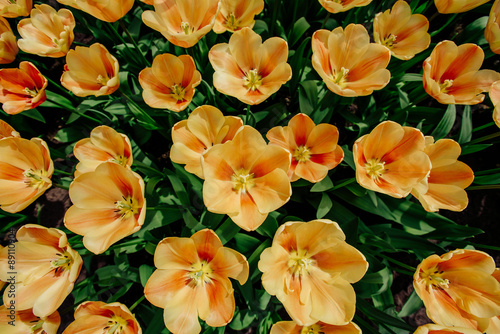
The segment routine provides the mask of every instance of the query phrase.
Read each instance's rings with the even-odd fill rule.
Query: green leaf
[[[456,108],[454,104],[450,104],[446,110],[441,120],[431,134],[434,137],[435,141],[445,137],[451,130],[454,124],[456,116]]]
[[[221,241],[223,245],[225,244],[233,238],[241,229],[238,225],[237,225],[229,218],[228,217],[225,221],[215,232],[217,234]]]
[[[423,307],[423,303],[421,299],[418,296],[415,291],[412,291],[412,292],[407,300],[401,309],[398,313],[399,317],[405,317],[410,315],[416,312]]]
[[[327,193],[322,193],[322,197],[319,205],[317,210],[316,217],[319,219],[323,218],[331,209],[333,205],[332,201]]]
[[[307,21],[305,17],[301,17],[294,23],[290,36],[288,40],[289,44],[289,48],[295,45],[301,38],[304,34],[310,27],[310,25]]]
[[[74,127],[67,127],[65,128],[61,128],[57,133],[54,138],[54,139],[59,141],[63,143],[71,143],[76,141],[82,139],[83,135],[81,131]]]
[[[299,107],[301,112],[305,114],[309,115],[316,109],[318,98],[318,94],[317,81],[308,80],[300,83],[299,88]]]
[[[403,329],[413,332],[414,328],[399,318],[385,313],[385,312],[379,310],[361,298],[357,297],[357,308],[361,310],[365,316],[371,319],[377,320],[377,321],[386,325],[392,326]]]
[[[264,236],[269,236],[267,237],[273,238],[278,228],[278,224],[276,220],[272,215],[268,215],[264,222],[257,228],[256,232]]]
[[[458,143],[461,144],[461,145],[470,141],[472,136],[472,129],[473,131],[472,121],[471,108],[468,104],[464,108],[462,115],[462,119],[460,132],[458,140]]]
[[[499,174],[488,175],[480,176],[476,176],[474,179],[474,184],[485,185],[500,184],[500,172]]]
[[[149,278],[152,274],[155,269],[155,268],[149,265],[145,264],[144,264],[139,267],[139,276],[142,287],[143,286],[144,288]]]
[[[310,190],[312,192],[322,192],[327,191],[333,188],[335,186],[334,185],[329,176],[327,175],[324,179],[317,183],[312,186]]]
[[[33,109],[23,111],[21,115],[34,119],[41,122],[45,124],[46,123],[45,119],[41,113],[35,108]]]
[[[483,150],[493,145],[494,144],[475,144],[473,145],[468,145],[463,147],[461,155],[465,155],[478,152]]]
[[[236,312],[233,319],[229,325],[230,328],[234,330],[242,330],[248,328],[257,317],[256,313],[249,310],[244,310]]]

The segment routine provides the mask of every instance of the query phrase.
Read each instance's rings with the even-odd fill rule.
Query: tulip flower
[[[95,17],[100,20],[108,22],[114,22],[123,17],[133,6],[135,0],[56,0],[60,3],[77,9],[85,12]]]
[[[500,284],[492,275],[495,270],[495,262],[492,257],[482,251],[463,249],[457,249],[441,256],[432,255],[422,261],[415,271],[413,285],[416,292],[423,301],[426,308],[428,317],[436,323],[445,326],[463,327],[477,330],[483,333],[488,326],[491,318],[500,314]]]
[[[309,222],[287,222],[279,227],[274,237],[272,246],[262,252],[258,266],[259,270],[263,272],[262,279],[263,286],[268,293],[276,296],[283,305],[290,316],[299,326],[310,326],[320,321],[327,324],[340,326],[347,325],[354,316],[356,299],[355,292],[351,284],[360,280],[367,271],[368,263],[362,253],[345,242],[345,236],[337,223],[329,220],[314,220]]]
[[[57,309],[71,292],[80,272],[83,261],[79,254],[70,247],[65,233],[60,230],[33,224],[28,224],[21,227],[17,232],[16,237],[18,241],[14,243],[15,251],[15,274],[12,274],[12,264],[9,264],[9,252],[11,248],[7,247],[0,251],[0,280],[5,281],[15,276],[15,282],[14,286],[15,294],[9,293],[9,289],[5,290],[3,298],[4,305],[15,304],[16,311],[20,311],[32,309],[34,315],[41,318],[50,317]]]
[[[488,334],[495,334],[500,333],[500,315],[490,318],[489,325],[485,333]],[[496,268],[492,275],[499,283],[500,281],[500,268]]]
[[[223,143],[232,140],[238,130],[243,126],[243,122],[239,117],[229,116],[223,116],[219,109],[209,105],[205,105],[196,108],[190,115],[187,120],[183,120],[175,124],[172,130],[172,136],[173,144],[170,151],[170,157],[173,162],[180,164],[185,164],[185,170],[196,175],[204,180],[202,165],[202,155],[214,145]]]
[[[8,18],[13,18],[21,16],[28,16],[33,5],[32,0],[0,0],[0,16]]]
[[[318,182],[325,178],[329,170],[334,168],[343,160],[344,154],[340,146],[337,145],[338,139],[338,129],[333,125],[324,123],[317,125],[305,114],[299,113],[289,121],[288,126],[282,127],[281,126],[275,127],[268,131],[267,136],[271,144],[274,144],[284,148],[292,154],[291,164],[288,175],[292,183],[300,178],[303,178],[311,182]]]
[[[72,12],[66,9],[61,9],[57,11],[49,5],[43,4],[41,5],[35,5],[35,8],[31,10],[31,14],[30,18],[21,20],[18,25],[18,31],[22,38],[18,42],[19,48],[25,52],[48,57],[61,57],[67,54],[74,38],[73,30],[75,26],[75,22]]]
[[[416,331],[412,334],[480,334],[482,333],[478,331],[473,329],[468,328],[443,326],[434,324],[429,324],[422,326],[418,327]]]
[[[217,34],[223,33],[226,31],[234,32],[246,27],[252,28],[255,23],[254,17],[263,11],[264,7],[264,0],[221,0],[221,8],[219,13],[217,16],[213,29]]]
[[[158,31],[170,42],[175,45],[186,48],[191,47],[197,43],[204,35],[211,31],[219,11],[220,0],[166,0],[164,1],[155,1],[154,6],[155,11],[144,11],[142,15],[142,19],[145,24],[153,29]]]
[[[356,178],[358,183],[365,188],[399,198],[407,196],[415,185],[427,177],[431,168],[430,159],[424,151],[425,147],[425,140],[423,134],[417,129],[410,127],[404,127],[392,121],[385,121],[376,126],[370,134],[360,137],[354,144],[353,153],[356,170]]]
[[[74,50],[70,50],[66,57],[66,61],[65,70],[61,78],[61,84],[76,95],[81,97],[85,97],[91,95],[98,96],[111,94],[117,90],[120,84],[118,74],[119,68],[119,64],[116,58],[110,54],[106,48],[101,44],[95,43],[88,47],[77,46]]]
[[[434,3],[439,13],[443,14],[460,13],[468,11],[473,9],[489,1],[490,0],[434,0]]]
[[[254,105],[261,103],[274,93],[291,78],[292,73],[290,65],[286,63],[288,56],[288,45],[284,39],[277,37],[271,37],[263,43],[261,37],[250,28],[243,28],[232,35],[227,43],[218,44],[212,47],[209,53],[209,60],[215,70],[213,77],[214,87],[223,94],[235,97],[244,103]]]
[[[493,116],[493,120],[500,129],[500,81],[497,81],[492,84],[490,92],[490,98],[494,106]]]
[[[46,100],[45,88],[47,87],[48,81],[32,63],[24,61],[19,64],[19,69],[9,68],[0,69],[0,103],[3,103],[2,109],[7,113],[12,115],[27,110],[35,108]]]
[[[411,14],[411,9],[409,5],[406,1],[400,0],[393,5],[392,9],[376,15],[373,23],[374,37],[375,42],[385,46],[391,50],[391,55],[402,60],[408,60],[414,57],[414,55],[428,48],[430,41],[430,36],[428,32],[429,22],[425,16],[420,14]]]
[[[148,280],[144,291],[146,298],[154,305],[164,309],[164,319],[167,329],[173,333],[196,334],[202,331],[197,317],[205,321],[209,327],[218,327],[223,326],[230,322],[235,310],[235,302],[232,285],[229,278],[236,279],[242,285],[246,282],[249,274],[249,266],[245,256],[229,248],[223,247],[219,237],[211,230],[205,229],[195,233],[189,238],[167,237],[158,244],[154,256],[154,262],[157,269]]]
[[[71,184],[69,190],[69,195],[73,205],[67,211],[64,218],[64,224],[70,231],[83,236],[83,243],[86,248],[95,254],[103,253],[114,243],[138,231],[143,226],[146,210],[146,201],[144,197],[144,182],[140,176],[129,169],[113,162],[106,162],[101,164],[92,172],[88,172],[77,177]]]
[[[24,209],[44,193],[52,184],[51,177],[54,170],[53,163],[50,157],[49,149],[44,141],[38,138],[34,138],[30,140],[12,136],[14,137],[1,138],[0,143],[0,208],[5,211],[13,213],[18,212]]]
[[[348,97],[370,95],[375,90],[379,90],[385,87],[390,79],[390,73],[386,68],[389,63],[391,55],[390,50],[383,46],[375,43],[370,43],[370,38],[366,29],[361,24],[350,24],[343,30],[341,26],[331,31],[321,29],[315,32],[312,39],[312,65],[330,90],[336,94]]]
[[[372,0],[345,0],[341,1],[335,0],[319,0],[320,3],[328,12],[333,13],[345,12],[355,7],[360,7],[365,6],[371,3]]]
[[[9,309],[4,305],[0,306],[0,332],[8,334],[23,334],[27,333],[40,334],[56,334],[60,325],[61,319],[59,313],[56,311],[47,317],[42,319],[34,315],[31,309],[19,311],[15,309],[15,305],[6,305],[14,309]]]
[[[149,5],[154,6],[154,0],[140,0],[140,1]]]
[[[485,96],[480,93],[488,92],[493,82],[500,80],[500,73],[490,70],[479,70],[482,64],[484,57],[484,53],[480,47],[474,44],[464,44],[457,46],[453,41],[442,41],[436,45],[430,56],[423,62],[423,84],[426,92],[442,104],[464,104],[469,105],[481,103]]]
[[[0,120],[0,139],[6,138],[9,137],[20,137],[20,135],[14,128],[4,121],[2,120]]]
[[[321,322],[319,322],[310,326],[298,326],[295,322],[291,321],[281,321],[274,324],[271,329],[270,334],[337,334],[361,334],[362,332],[360,328],[355,324],[351,322],[346,325],[339,326],[326,324]]]
[[[255,129],[249,126],[245,126],[236,133],[232,140],[212,147],[204,154],[202,163],[205,180],[203,187],[203,199],[208,211],[221,214],[227,214],[239,226],[248,231],[256,230],[264,221],[270,212],[276,210],[287,202],[291,195],[291,188],[289,179],[287,175],[290,164],[290,153],[277,145],[267,145],[261,134]]]
[[[80,304],[75,311],[74,317],[75,319],[63,332],[63,334],[77,334],[81,333],[92,334],[101,334],[105,333],[114,334],[142,334],[142,330],[135,317],[126,306],[118,302],[107,304],[100,301],[88,301]]]
[[[88,172],[94,171],[99,164],[106,162],[113,162],[126,167],[130,167],[133,161],[131,145],[129,139],[126,135],[118,133],[112,128],[103,125],[95,128],[91,131],[89,138],[82,139],[76,143],[73,149],[73,153],[79,161],[76,167],[75,177]]]
[[[142,70],[139,75],[139,82],[144,90],[142,95],[144,100],[150,107],[157,108],[168,109],[177,112],[184,110],[190,104],[195,92],[194,88],[201,83],[201,74],[196,68],[193,58],[188,55],[182,55],[178,57],[170,54],[162,54],[155,57],[151,68],[147,68]]]
[[[14,61],[18,52],[18,47],[16,42],[16,38],[7,20],[0,16],[0,64],[6,64],[10,63]]]
[[[487,24],[485,28],[485,38],[488,42],[491,50],[495,53],[500,54],[500,0],[496,0],[493,5],[490,12],[489,17]]]
[[[468,206],[468,198],[464,189],[472,183],[474,176],[472,169],[464,163],[457,160],[461,152],[461,148],[458,143],[451,139],[441,139],[434,143],[434,137],[425,137],[426,141],[424,152],[429,156],[432,167],[428,177],[422,180],[414,186],[411,192],[420,202],[426,211],[437,211],[440,209],[446,209],[454,211],[462,211]]]

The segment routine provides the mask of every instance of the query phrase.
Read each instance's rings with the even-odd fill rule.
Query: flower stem
[[[483,185],[479,186],[472,186],[465,189],[467,190],[483,190],[496,189],[500,189],[500,185]]]
[[[143,295],[128,309],[132,312],[145,298],[145,295]]]
[[[56,174],[60,174],[69,176],[73,176],[73,173],[67,172],[62,170],[56,169],[54,169],[54,173]]]
[[[130,33],[125,25],[122,21],[123,20],[119,20],[119,23],[121,27],[127,35],[134,45],[134,46],[137,50],[137,51],[141,56],[143,61],[147,67],[151,67],[151,65],[150,63],[143,54],[140,49],[138,45]]]
[[[107,22],[106,21],[106,25],[121,42],[126,48],[130,53],[132,56],[134,53],[129,47],[126,42],[118,32],[115,27],[111,23]],[[140,54],[140,51],[139,52]]]
[[[408,270],[412,272],[412,275],[416,270],[416,268],[405,264],[392,258],[380,253],[378,255],[392,263],[399,265],[399,266]]]
[[[474,144],[478,143],[491,139],[498,137],[500,137],[500,131],[489,135],[484,136],[471,141],[467,144],[471,145],[469,144]]]
[[[69,187],[63,185],[58,183],[54,183],[54,182],[51,184],[55,187],[66,190],[69,190]]]

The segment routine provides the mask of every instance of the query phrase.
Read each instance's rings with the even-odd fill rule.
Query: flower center
[[[182,85],[174,84],[171,89],[171,91],[170,96],[171,94],[173,98],[178,100],[179,101],[184,101],[185,92],[185,88]]]
[[[307,250],[303,250],[299,251],[293,249],[290,253],[290,257],[287,264],[292,275],[297,276],[301,276],[309,273],[311,267],[315,265],[316,262],[307,255]]]
[[[453,85],[453,80],[449,79],[446,79],[444,82],[439,85],[441,93],[448,93],[449,88]]]
[[[55,269],[55,273],[56,275],[60,274],[65,271],[70,269],[73,263],[73,258],[69,252],[65,251],[62,254],[60,253],[55,254],[60,257],[59,258],[55,260],[51,261],[51,269]]]
[[[203,285],[212,281],[210,277],[213,271],[210,267],[210,266],[206,261],[203,261],[196,263],[191,266],[191,270],[189,271],[188,276],[195,285]]]
[[[96,79],[97,83],[101,84],[103,86],[107,85],[107,83],[109,80],[110,79],[106,76],[107,77],[103,77],[103,76],[99,74],[97,78]]]
[[[346,87],[347,85],[347,79],[349,71],[350,70],[343,67],[338,71],[334,70],[332,75],[330,78],[335,84],[339,85],[342,89]]]
[[[117,201],[115,204],[116,212],[120,215],[121,219],[128,219],[134,216],[139,213],[139,211],[140,207],[138,202],[132,198],[128,196],[126,199],[124,196],[122,201]]]
[[[294,157],[296,161],[301,162],[305,162],[310,160],[311,154],[310,150],[306,147],[304,146],[300,146],[296,148],[293,154],[293,158]]]
[[[262,76],[259,74],[257,69],[255,69],[248,71],[248,72],[244,78],[243,77],[245,88],[246,86],[249,90],[254,91],[258,89],[262,84]]]
[[[43,331],[43,327],[44,321],[40,319],[39,319],[34,325],[30,327],[30,334],[39,334],[46,333]]]
[[[233,184],[233,190],[237,192],[241,192],[245,193],[255,185],[254,180],[254,174],[247,171],[243,169],[242,169],[235,173],[231,176],[231,180]]]
[[[185,35],[189,35],[193,33],[194,31],[194,27],[191,27],[189,23],[187,22],[181,22],[181,27],[182,31]]]
[[[33,97],[37,96],[38,92],[36,89],[37,88],[30,89],[29,87],[25,87],[24,90],[29,96]]]
[[[449,288],[449,283],[450,283],[448,279],[442,278],[442,276],[444,272],[440,270],[437,266],[435,266],[431,268],[426,270],[425,269],[421,271],[420,277],[425,281],[427,289],[430,289],[431,287],[435,289],[442,289]]]
[[[301,334],[324,334],[320,325],[316,324],[313,325],[304,327],[303,327],[300,333]]]
[[[44,170],[37,170],[29,169],[25,171],[24,170],[23,174],[26,178],[24,182],[26,184],[30,187],[32,187],[36,189],[39,189],[44,188],[47,183],[51,184],[51,181],[49,177],[47,177],[47,172]]]
[[[111,316],[111,320],[107,322],[107,326],[103,328],[105,329],[103,334],[119,334],[123,332],[128,325],[128,321],[124,319],[115,315]]]
[[[228,29],[233,31],[237,30],[239,25],[237,24],[239,23],[234,14],[235,13],[231,13],[228,17],[225,24]]]
[[[392,34],[389,34],[388,36],[382,39],[382,44],[390,49],[392,49],[394,45],[396,42],[397,36]]]
[[[371,159],[366,162],[364,166],[367,173],[373,180],[378,180],[385,172],[386,171],[385,166],[385,162],[382,162],[378,159]]]
[[[119,155],[112,158],[108,159],[109,162],[111,162],[124,166],[128,165],[127,164],[128,158],[124,156]]]

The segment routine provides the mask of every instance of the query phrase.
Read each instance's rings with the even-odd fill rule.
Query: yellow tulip
[[[76,95],[82,97],[91,95],[98,96],[111,94],[117,90],[120,84],[118,74],[119,68],[119,64],[116,58],[110,54],[106,48],[101,44],[95,43],[88,47],[77,46],[74,50],[70,50],[66,57],[65,71],[61,77],[61,84]]]
[[[71,183],[69,190],[69,195],[73,205],[66,212],[64,219],[64,224],[70,231],[83,236],[83,243],[86,248],[95,254],[103,253],[114,243],[138,231],[143,225],[146,212],[146,201],[144,197],[144,182],[140,176],[129,169],[113,162],[105,162],[96,167],[95,171],[82,174]]]
[[[2,120],[0,120],[0,139],[6,138],[9,137],[20,137],[20,135],[14,128],[4,121]]]
[[[489,325],[490,318],[500,315],[500,284],[493,275],[495,268],[495,262],[492,257],[482,251],[463,249],[457,249],[441,256],[432,255],[422,261],[415,271],[413,285],[416,292],[423,301],[426,308],[428,317],[436,323],[445,326],[462,327],[474,329],[483,333]]]
[[[496,0],[493,5],[490,12],[489,17],[487,24],[485,28],[485,37],[489,44],[491,50],[495,53],[500,54],[500,0]]]
[[[194,88],[201,83],[201,74],[196,68],[193,58],[188,55],[182,55],[178,57],[167,53],[156,56],[153,61],[152,67],[142,70],[139,75],[139,83],[144,90],[142,95],[145,102],[151,107],[155,108],[168,109],[177,112],[184,110],[190,104],[195,92]]]
[[[489,96],[494,106],[493,116],[493,120],[500,129],[500,81],[495,81],[492,85],[491,87]]]
[[[279,227],[274,237],[272,246],[262,252],[258,266],[259,270],[263,272],[262,279],[262,285],[269,294],[275,295],[284,306],[291,318],[300,326],[310,326],[320,321],[327,324],[339,326],[347,325],[354,316],[356,300],[355,292],[351,284],[361,280],[368,268],[368,263],[362,253],[345,242],[345,236],[337,223],[329,220],[314,220],[309,222],[287,222]]]
[[[114,22],[123,17],[132,8],[134,4],[134,0],[56,0],[60,3],[77,9],[85,12],[95,17],[100,20],[108,22]]]
[[[339,326],[326,324],[321,322],[319,322],[310,326],[298,326],[295,322],[291,321],[281,321],[274,324],[271,329],[270,334],[361,334],[362,332],[360,328],[354,323],[350,322],[346,325]]]
[[[7,20],[0,16],[0,64],[6,64],[10,63],[14,61],[18,52],[18,47],[16,42],[16,38]]]
[[[227,31],[234,32],[246,27],[252,28],[255,23],[254,17],[263,11],[264,7],[264,0],[221,0],[221,8],[214,25],[213,30],[219,34]]]
[[[0,0],[0,16],[9,18],[13,18],[21,16],[28,16],[33,5],[33,0]]]
[[[4,305],[0,306],[0,332],[6,334],[57,334],[61,319],[59,313],[56,311],[47,317],[41,318],[33,314],[31,309],[18,311],[15,305]]]
[[[291,165],[288,174],[289,178],[293,182],[301,178],[305,179],[311,182],[318,182],[325,178],[329,170],[334,168],[343,160],[344,154],[340,146],[337,145],[338,139],[338,129],[333,125],[324,123],[317,125],[305,114],[299,113],[293,117],[285,127],[277,126],[268,131],[267,136],[271,144],[274,144],[284,148],[292,154]]]
[[[372,0],[341,0],[343,1],[335,0],[319,0],[320,4],[328,11],[332,13],[337,13],[347,11],[355,7],[360,7],[365,6],[371,3]]]
[[[350,24],[343,30],[341,26],[332,31],[324,30],[319,30],[314,33],[312,39],[312,63],[313,67],[323,80],[329,89],[336,94],[349,97],[370,95],[375,90],[379,90],[385,87],[390,79],[390,73],[386,68],[389,63],[391,55],[390,50],[383,46],[375,43],[370,43],[370,38],[366,29],[361,24]]]
[[[291,188],[289,179],[287,175],[290,164],[290,153],[276,145],[268,145],[257,130],[249,126],[244,126],[239,130],[231,141],[213,146],[204,154],[202,163],[205,180],[203,187],[203,199],[208,211],[221,214],[227,214],[239,226],[248,231],[256,230],[264,221],[270,212],[276,210],[287,202],[291,195]]]
[[[490,0],[434,0],[434,3],[439,13],[443,14],[460,13],[468,11],[473,9],[489,1]]]
[[[464,104],[468,105],[477,104],[483,101],[485,96],[481,93],[489,91],[492,83],[500,79],[500,73],[492,70],[479,70],[484,59],[484,53],[480,47],[474,44],[467,43],[457,46],[453,41],[441,41],[436,46],[429,57],[423,62],[423,84],[426,92],[442,104]]]
[[[239,117],[229,116],[224,116],[220,110],[212,106],[204,105],[195,109],[190,115],[187,120],[183,120],[175,124],[172,130],[172,137],[173,143],[170,153],[170,157],[173,162],[180,164],[185,164],[186,171],[194,174],[203,179],[204,177],[202,166],[202,155],[214,145],[224,143],[233,139],[237,131],[243,126],[243,122]]]
[[[41,5],[35,5],[35,8],[31,10],[31,14],[30,18],[21,20],[18,24],[18,32],[22,37],[18,42],[19,48],[25,52],[48,57],[61,57],[67,54],[74,38],[73,30],[75,26],[75,22],[72,12],[66,9],[61,9],[57,11],[49,5],[43,4]]]
[[[29,140],[17,137],[8,137],[0,140],[0,208],[11,213],[18,212],[24,209],[38,198],[52,185],[51,178],[54,168],[47,145],[43,140],[36,138]]]
[[[146,298],[154,305],[164,309],[164,321],[168,330],[174,333],[191,334],[200,333],[201,329],[198,319],[199,316],[209,327],[219,327],[228,324],[232,319],[235,309],[235,302],[232,284],[229,278],[236,279],[242,285],[246,282],[249,274],[249,266],[245,256],[227,247],[223,247],[219,237],[211,230],[205,229],[195,233],[189,238],[169,237],[162,240],[155,249],[154,260],[157,269],[148,280],[144,291]]]
[[[215,71],[213,78],[213,84],[216,89],[223,94],[235,97],[246,104],[255,105],[265,101],[269,96],[278,91],[283,84],[290,80],[292,73],[290,65],[286,63],[288,56],[288,45],[284,39],[277,37],[272,37],[263,42],[261,36],[249,28],[243,28],[232,35],[227,43],[218,44],[212,47],[209,53],[209,59]]]
[[[13,244],[15,248],[15,283],[13,289],[15,293],[9,293],[9,289],[5,290],[3,298],[4,305],[15,304],[16,310],[20,311],[32,309],[34,315],[41,318],[50,317],[59,307],[71,292],[78,277],[83,263],[81,256],[69,244],[65,233],[55,228],[48,228],[38,225],[28,224],[21,227],[16,234],[17,241]],[[0,253],[0,280],[6,282],[12,278],[12,264],[9,264],[9,247],[5,247]]]

